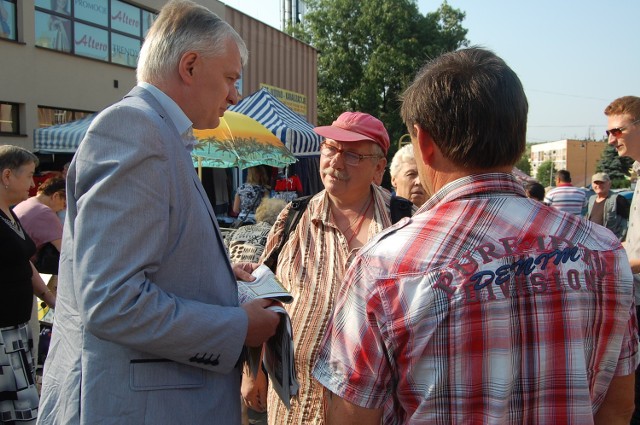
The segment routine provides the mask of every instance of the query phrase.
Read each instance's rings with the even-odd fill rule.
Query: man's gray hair
[[[391,177],[395,177],[404,163],[412,162],[416,162],[414,153],[414,149],[412,144],[407,144],[398,150],[394,156],[391,162],[389,170]]]
[[[168,79],[177,70],[180,60],[184,53],[194,51],[208,58],[217,57],[226,53],[226,45],[229,38],[238,45],[243,67],[246,63],[248,58],[248,51],[245,43],[235,30],[226,22],[208,9],[189,0],[172,0],[163,7],[148,33],[141,49],[136,73],[137,81],[157,84]]]

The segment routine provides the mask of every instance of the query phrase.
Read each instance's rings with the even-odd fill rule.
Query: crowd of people
[[[187,0],[172,0],[163,7],[143,43],[137,70],[137,84],[125,98],[97,115],[68,168],[66,179],[50,179],[28,200],[39,158],[24,149],[0,145],[0,271],[3,277],[0,322],[0,423],[79,424],[108,423],[129,424],[208,423],[331,424],[521,423],[614,424],[639,423],[638,403],[638,304],[640,277],[640,216],[634,214],[640,186],[631,204],[613,192],[606,172],[592,175],[593,197],[573,185],[566,169],[556,173],[556,187],[546,191],[539,183],[521,184],[511,171],[525,149],[528,103],[519,77],[501,58],[485,48],[469,47],[428,60],[405,91],[400,113],[412,142],[398,150],[390,164],[392,192],[380,186],[391,141],[383,122],[368,113],[348,110],[314,132],[320,135],[320,175],[325,190],[306,198],[301,209],[290,196],[301,195],[299,186],[285,187],[287,200],[270,197],[271,183],[262,166],[249,170],[247,183],[238,189],[233,208],[247,224],[223,235],[189,155],[195,141],[191,129],[216,128],[225,109],[238,101],[235,85],[249,56],[246,45],[232,27],[205,7]],[[252,271],[268,259],[278,279],[294,298],[284,307],[291,320],[298,390],[287,409],[260,370],[256,377],[242,371],[247,347],[261,347],[275,332],[280,321],[269,300],[254,300],[239,306],[236,280],[253,281]],[[609,142],[620,154],[640,161],[640,97],[627,96],[614,100],[606,109]],[[40,394],[35,384],[30,321],[34,295],[57,311]],[[55,294],[44,284],[34,264],[46,243],[60,252],[58,290]],[[56,213],[66,210],[63,229]],[[243,417],[241,403],[254,414]],[[298,221],[289,227],[294,208]]]

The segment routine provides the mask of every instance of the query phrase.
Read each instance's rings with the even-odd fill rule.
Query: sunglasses
[[[626,126],[622,127],[614,128],[607,130],[605,132],[608,137],[610,136],[619,137],[622,133],[625,130],[630,126],[640,122],[640,119],[639,119]]]

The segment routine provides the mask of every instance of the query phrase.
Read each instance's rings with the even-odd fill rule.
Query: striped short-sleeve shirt
[[[544,200],[546,204],[551,206],[559,210],[576,215],[581,215],[584,207],[586,206],[586,195],[583,190],[568,183],[562,183],[557,186],[549,190],[545,196]]]

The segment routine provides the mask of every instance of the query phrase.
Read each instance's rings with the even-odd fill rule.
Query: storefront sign
[[[107,61],[109,52],[108,43],[108,32],[103,30],[75,22],[75,53],[80,55]]]
[[[132,35],[140,37],[141,35],[140,9],[136,7],[117,1],[112,1],[111,20],[111,26],[112,28]]]
[[[136,67],[141,47],[140,41],[141,40],[113,33],[111,35],[111,62],[133,67]]]
[[[108,24],[108,5],[107,0],[74,0],[74,16],[89,22],[101,25],[106,27]]]
[[[275,97],[295,112],[302,116],[306,116],[307,112],[307,103],[305,95],[273,86],[261,83],[259,88],[265,88]]]

